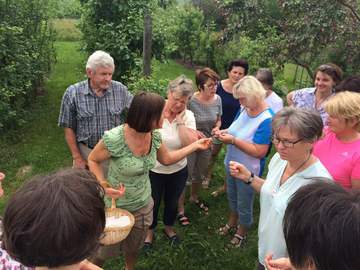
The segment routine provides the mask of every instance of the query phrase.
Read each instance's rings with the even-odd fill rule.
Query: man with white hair
[[[64,128],[65,138],[72,155],[74,168],[86,168],[88,155],[102,137],[105,131],[113,128],[119,125],[123,122],[122,115],[124,109],[129,108],[132,99],[132,95],[122,83],[112,80],[112,77],[115,67],[113,58],[107,53],[103,51],[95,51],[88,59],[86,66],[86,72],[88,79],[70,86],[63,95],[58,124],[59,126]],[[105,171],[108,165],[104,164]]]

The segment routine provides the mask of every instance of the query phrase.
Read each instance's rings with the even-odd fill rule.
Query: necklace
[[[282,184],[291,177],[299,171],[307,162],[310,158],[311,157],[311,153],[309,153],[308,157],[291,173],[288,177],[283,179],[284,172],[285,172],[288,166],[288,162],[287,164],[284,171],[282,176],[281,179],[280,184]]]

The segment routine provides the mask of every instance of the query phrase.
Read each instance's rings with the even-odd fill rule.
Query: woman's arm
[[[157,160],[164,165],[170,165],[182,159],[192,153],[198,150],[204,150],[208,149],[211,145],[212,141],[211,138],[203,138],[201,139],[196,141],[178,150],[170,151],[167,148],[163,143],[157,151]]]
[[[103,140],[100,140],[94,148],[90,153],[88,157],[88,165],[90,170],[96,177],[99,182],[106,182],[106,179],[104,175],[103,169],[101,166],[101,162],[110,159],[111,156],[104,144]]]
[[[239,149],[247,154],[259,159],[264,157],[267,153],[269,148],[269,144],[259,144],[247,142],[241,139],[237,138],[230,134],[226,133],[220,133],[218,137],[221,141],[227,144],[232,144]]]
[[[293,104],[293,99],[294,91],[293,91],[289,93],[288,93],[286,97],[288,106],[294,105]]]
[[[121,183],[118,189],[116,189],[112,188],[105,178],[103,169],[101,165],[101,162],[110,159],[111,156],[104,143],[101,139],[90,153],[88,157],[88,165],[90,170],[96,177],[99,182],[103,187],[105,190],[106,195],[107,195],[113,198],[117,198],[123,196],[125,192],[125,188]]]
[[[194,142],[200,138],[201,138],[198,131],[196,129],[195,119],[192,113],[188,115],[186,115],[186,108],[184,111],[180,113],[176,116],[176,120],[178,127],[178,131],[180,140],[182,144],[182,146],[186,146]]]
[[[230,174],[234,177],[246,183],[251,177],[251,172],[242,164],[234,161],[230,161],[229,166]],[[255,175],[252,181],[249,185],[257,192],[260,193],[261,188],[265,181],[265,180]]]
[[[219,115],[218,117],[215,124],[213,130],[212,128],[211,134],[213,135],[219,132],[221,125],[221,118]]]

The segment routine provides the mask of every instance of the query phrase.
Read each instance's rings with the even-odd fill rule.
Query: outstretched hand
[[[242,164],[234,161],[230,161],[229,163],[229,167],[230,173],[233,177],[240,179],[244,181],[247,179],[251,176],[251,172]]]
[[[3,189],[2,188],[2,182],[5,177],[5,174],[1,172],[0,173],[0,197],[2,197],[4,193]]]
[[[204,138],[200,139],[195,142],[197,147],[197,150],[206,150],[210,148],[212,144],[212,139],[210,138]]]
[[[124,196],[126,189],[124,185],[125,184],[120,183],[119,188],[117,189],[113,188],[108,182],[104,181],[105,182],[101,182],[101,184],[104,188],[105,192],[106,195],[114,199],[116,199],[120,197]]]
[[[293,268],[290,262],[289,258],[286,258],[272,259],[273,254],[268,254],[265,258],[265,263],[266,269],[271,270],[292,270]]]

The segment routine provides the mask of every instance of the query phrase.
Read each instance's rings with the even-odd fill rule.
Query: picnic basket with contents
[[[106,222],[103,238],[100,239],[100,243],[104,245],[109,245],[114,244],[120,242],[126,238],[130,232],[135,222],[134,216],[126,210],[122,209],[116,207],[115,199],[112,199],[112,203],[111,207],[105,210]]]

